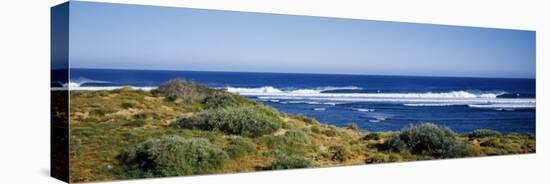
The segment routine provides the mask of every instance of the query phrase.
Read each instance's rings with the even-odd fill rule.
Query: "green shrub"
[[[493,137],[492,137],[480,143],[480,146],[490,147],[501,148],[503,147],[503,144],[501,140],[497,138]]]
[[[388,150],[390,151],[403,153],[410,152],[408,147],[406,143],[400,139],[399,134],[398,136],[392,137],[386,141],[381,145],[379,146],[383,149]]]
[[[321,133],[321,128],[320,130],[319,126],[311,126],[310,128],[311,132],[319,134],[317,133]]]
[[[126,101],[122,103],[121,106],[122,108],[127,109],[135,107],[134,106],[134,104],[132,102]]]
[[[304,132],[300,130],[290,130],[285,133],[285,137],[290,140],[286,140],[288,141],[291,142],[295,142],[307,144],[310,142],[309,136]]]
[[[173,79],[161,85],[157,88],[151,91],[152,94],[158,96],[162,96],[166,97],[169,101],[175,101],[174,97],[175,98],[180,98],[187,101],[196,102],[202,102],[207,95],[211,94],[214,90],[209,88],[208,87],[194,82],[189,80],[181,79]]]
[[[371,133],[370,133],[366,135],[361,139],[363,140],[380,140],[381,138],[380,134],[375,132]]]
[[[455,134],[450,129],[427,123],[422,125],[411,126],[401,131],[398,136],[392,138],[385,143],[386,148],[392,151],[396,151],[400,152],[407,151],[413,154],[430,155],[439,158],[445,158],[462,157],[468,155],[467,145],[455,139]]]
[[[207,173],[211,169],[218,168],[222,165],[222,161],[228,156],[225,152],[209,142],[207,139],[197,138],[192,138],[188,139],[177,136],[165,136],[157,139],[146,141],[132,148],[127,150],[120,154],[119,159],[126,169],[126,174],[130,177],[173,176]]]
[[[332,153],[331,158],[331,160],[336,161],[342,162],[347,160],[351,158],[352,157],[352,153],[350,149],[348,147],[341,145],[335,145],[337,146],[333,146],[329,147],[329,151]]]
[[[228,107],[232,107],[244,104],[249,101],[244,98],[244,97],[224,91],[216,91],[205,98],[203,102],[205,110],[206,109],[211,109]]]
[[[177,100],[177,96],[173,95],[169,95],[171,96],[167,96],[165,99],[166,101],[171,102],[175,102]]]
[[[285,169],[306,168],[311,167],[313,163],[312,162],[311,160],[299,155],[295,155],[277,154],[276,158],[272,163],[272,169],[274,170]]]
[[[229,145],[227,149],[227,152],[231,158],[240,158],[243,156],[256,150],[256,144],[244,138],[237,136],[232,136],[229,141]]]
[[[304,154],[306,147],[310,144],[310,139],[307,134],[300,130],[289,130],[283,135],[273,136],[275,135],[263,136],[258,140],[263,142],[268,145],[270,149],[277,153],[292,154],[298,154],[296,155]]]
[[[389,162],[390,160],[390,156],[385,154],[373,154],[371,155],[367,155],[367,158],[365,159],[365,163],[382,163]]]
[[[238,107],[207,110],[190,117],[180,119],[175,122],[174,126],[178,128],[221,131],[230,134],[240,135],[252,137],[257,137],[266,134],[272,133],[279,129],[284,123],[277,115],[277,113],[274,109],[264,106],[247,106],[245,107]]]
[[[487,137],[500,136],[501,134],[500,132],[492,130],[486,129],[478,129],[473,131],[467,135],[470,139],[482,138]]]

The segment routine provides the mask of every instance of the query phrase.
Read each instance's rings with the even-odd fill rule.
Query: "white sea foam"
[[[458,91],[442,92],[436,93],[432,92],[420,93],[322,93],[321,88],[311,89],[283,90],[271,87],[262,87],[260,88],[228,88],[228,91],[236,93],[246,96],[254,96],[260,99],[267,100],[278,100],[285,101],[289,103],[298,103],[335,105],[338,103],[361,102],[373,102],[400,103],[406,106],[444,106],[469,105],[473,108],[535,108],[537,101],[533,98],[497,98],[505,92],[480,92]],[[341,87],[348,89],[358,89],[351,87]],[[331,90],[336,89],[333,86]]]
[[[377,97],[364,97],[360,95],[353,97],[346,97],[345,95],[335,94],[322,94],[324,95],[300,96],[262,96],[257,98],[268,100],[275,99],[282,100],[286,100],[295,102],[304,101],[316,101],[323,102],[327,101],[334,102],[386,102],[397,103],[412,104],[416,103],[429,104],[449,104],[458,105],[481,104],[530,104],[534,105],[537,101],[533,98],[466,98],[393,98],[389,97],[385,98]]]
[[[386,120],[386,117],[379,116],[375,116],[371,118],[375,118],[370,120],[369,121],[369,122],[376,123],[382,122],[382,121]]]
[[[63,84],[63,87],[67,87],[71,88],[75,87],[79,87],[84,84],[89,83],[110,84],[108,83],[111,83],[107,81],[95,80],[82,77],[76,79],[72,79],[67,83]]]
[[[344,104],[341,102],[324,102],[321,104],[333,106],[340,104]]]
[[[288,101],[285,103],[296,104],[302,104],[317,105],[322,104],[321,102],[315,101]]]
[[[227,87],[226,89],[230,92],[238,93],[242,95],[249,96],[281,96],[304,97],[338,97],[361,98],[445,98],[449,99],[458,98],[486,98],[491,99],[506,93],[475,93],[464,91],[456,91],[436,93],[431,92],[421,93],[322,93],[328,89],[332,90],[337,89],[361,89],[356,87],[327,87],[312,89],[283,90],[269,86],[254,88],[239,88]]]
[[[74,87],[69,87],[69,88],[72,92],[73,90],[78,91],[92,91],[109,90],[113,90],[120,89],[126,87],[133,88],[131,89],[137,90],[141,90],[148,91],[158,88],[156,87],[149,86],[145,87],[125,86],[107,86],[97,87],[81,86],[78,86]]]
[[[405,106],[449,106],[464,105],[464,104],[448,103],[414,103],[412,104],[402,104]]]
[[[327,109],[325,108],[314,108],[315,111],[324,111]]]
[[[358,108],[352,108],[352,110],[362,112],[374,112],[374,109],[370,109]]]
[[[242,95],[253,96],[257,96],[273,94],[300,94],[304,95],[311,94],[319,94],[326,91],[337,90],[358,90],[362,89],[362,88],[354,86],[346,86],[340,87],[330,86],[322,87],[307,89],[281,89],[270,86],[263,86],[265,87],[249,88],[224,87],[230,92],[238,93]]]
[[[501,109],[518,109],[531,108],[535,108],[536,106],[536,104],[470,104],[469,107],[476,108],[482,108]]]

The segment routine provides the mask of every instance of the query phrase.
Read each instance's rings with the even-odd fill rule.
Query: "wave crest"
[[[323,92],[337,90],[358,90],[362,89],[362,88],[354,86],[346,86],[340,87],[330,86],[314,88],[298,89],[281,89],[270,86],[262,86],[264,87],[249,88],[229,87],[225,87],[226,90],[230,92],[237,93],[244,95],[250,94],[249,96],[257,96],[252,94],[257,94],[258,96],[261,94],[267,95],[272,94],[305,94],[303,95],[310,94],[319,94]]]
[[[265,87],[251,88],[245,88],[225,87],[230,92],[237,93],[246,96],[291,96],[298,97],[302,96],[304,97],[308,96],[317,97],[349,97],[382,98],[446,98],[450,99],[473,98],[493,99],[507,93],[501,92],[496,93],[494,92],[485,92],[477,93],[460,90],[462,91],[439,92],[411,93],[321,93],[327,91],[346,89],[351,90],[356,90],[363,89],[355,86],[341,87],[322,87],[311,89],[302,89],[284,90],[270,86],[263,86]]]
[[[71,88],[75,87],[79,87],[83,85],[88,83],[103,84],[109,84],[112,82],[97,80],[90,79],[83,77],[78,77],[80,78],[72,79],[69,82],[62,85],[63,87],[67,87]]]

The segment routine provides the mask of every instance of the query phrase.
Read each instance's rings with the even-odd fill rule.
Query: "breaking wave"
[[[536,104],[535,98],[518,98],[500,97],[509,93],[503,92],[474,92],[463,90],[443,92],[407,93],[327,93],[326,90],[345,89],[360,89],[362,88],[352,86],[344,87],[323,87],[311,89],[295,89],[285,90],[269,86],[254,88],[239,88],[227,87],[226,89],[231,92],[246,96],[253,96],[263,100],[277,100],[284,104],[293,104],[300,103],[313,105],[318,104],[326,104],[330,103],[334,105],[338,103],[347,102],[372,102],[399,103],[405,106],[427,107],[446,106],[467,106],[473,108],[535,108]]]
[[[363,97],[368,98],[445,98],[449,99],[472,98],[486,98],[491,99],[507,93],[501,92],[496,93],[492,92],[476,93],[465,91],[436,92],[416,93],[321,93],[326,91],[339,90],[345,89],[350,90],[356,90],[363,89],[355,86],[341,87],[323,87],[312,89],[297,89],[285,90],[269,86],[263,86],[265,87],[251,88],[243,88],[225,87],[228,91],[240,94],[246,96],[280,96],[303,97],[352,97],[359,98]]]

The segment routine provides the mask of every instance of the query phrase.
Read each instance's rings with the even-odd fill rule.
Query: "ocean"
[[[113,89],[128,85],[139,89],[150,90],[170,79],[183,78],[192,80],[214,88],[226,88],[228,91],[238,93],[250,99],[262,102],[284,112],[295,114],[303,114],[315,118],[321,122],[341,127],[355,122],[360,128],[370,131],[398,131],[412,124],[431,122],[435,124],[446,126],[456,132],[463,133],[478,129],[490,129],[508,133],[535,133],[536,127],[536,85],[535,79],[512,79],[490,78],[398,76],[360,75],[268,73],[180,71],[132,70],[90,69],[70,69],[70,84],[70,90],[92,90]]]

